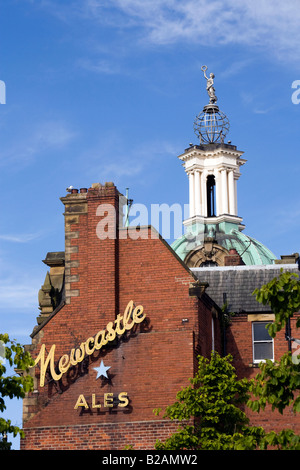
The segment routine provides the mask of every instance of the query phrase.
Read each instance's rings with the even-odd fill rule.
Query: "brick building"
[[[274,315],[268,305],[263,305],[257,302],[253,292],[256,288],[266,284],[279,275],[281,270],[299,274],[298,266],[295,261],[299,255],[288,258],[289,263],[275,263],[271,265],[260,265],[248,266],[244,265],[196,268],[190,269],[201,283],[205,279],[209,286],[206,291],[218,305],[227,305],[227,313],[233,313],[230,326],[226,329],[224,349],[225,354],[230,353],[233,357],[233,362],[239,377],[254,378],[259,371],[258,367],[260,362],[266,359],[277,360],[289,350],[295,358],[300,353],[299,346],[295,341],[287,339],[287,335],[299,337],[299,331],[297,335],[296,321],[300,314],[296,312],[290,322],[290,332],[285,328],[276,334],[276,338],[272,339],[265,328],[267,324],[274,321]],[[261,426],[268,432],[272,430],[278,431],[285,428],[293,429],[298,435],[300,431],[300,416],[292,413],[291,409],[286,409],[282,415],[276,411],[272,412],[270,406],[265,413],[252,413],[247,409],[247,413],[253,425]]]
[[[187,232],[170,246],[152,226],[138,227],[123,225],[122,219],[124,198],[113,183],[94,184],[89,188],[73,189],[61,200],[65,207],[65,248],[63,252],[48,253],[44,261],[48,268],[45,280],[39,292],[40,313],[28,347],[36,362],[33,372],[35,388],[23,401],[23,426],[26,436],[21,441],[21,449],[124,449],[126,445],[137,449],[153,449],[156,439],[164,439],[178,428],[178,423],[164,420],[152,413],[155,408],[164,408],[175,401],[176,393],[187,384],[196,371],[198,354],[209,357],[213,348],[221,354],[232,354],[237,372],[242,377],[254,377],[259,360],[276,359],[293,346],[282,331],[273,341],[267,334],[266,324],[274,320],[273,313],[256,302],[251,292],[279,274],[279,268],[296,272],[298,255],[290,260],[279,260],[261,243],[244,233],[244,226],[237,210],[237,181],[240,175],[240,168],[246,161],[234,145],[224,143],[226,120],[213,100],[197,118],[196,126],[201,145],[191,145],[180,157],[189,179],[190,215],[184,223]],[[266,430],[288,428],[300,432],[300,419],[288,411],[281,416],[268,410],[264,413],[250,415],[252,424],[262,425]],[[222,308],[225,304],[234,315],[230,325],[223,329]],[[295,330],[295,318],[291,323],[291,336]],[[221,126],[215,126],[220,118]]]
[[[136,449],[153,448],[156,438],[163,438],[178,427],[154,416],[153,409],[166,406],[174,401],[177,391],[194,375],[197,354],[209,355],[213,345],[221,352],[221,338],[219,321],[220,309],[205,292],[205,288],[152,227],[118,229],[119,192],[112,183],[70,194],[61,199],[65,206],[65,253],[49,253],[45,261],[50,269],[39,294],[41,313],[32,335],[31,354],[39,359],[35,368],[35,389],[24,401],[24,428],[26,436],[21,445],[21,449],[121,449],[131,444]],[[100,228],[102,223],[112,229],[111,238],[101,239]]]
[[[49,269],[39,294],[40,312],[29,349],[38,362],[34,369],[35,390],[24,399],[23,414],[25,437],[21,442],[21,449],[121,449],[130,444],[136,449],[152,449],[157,438],[163,439],[177,429],[177,424],[156,417],[152,410],[173,403],[177,392],[182,386],[186,386],[196,370],[198,353],[209,358],[212,349],[233,355],[236,368],[240,375],[250,377],[256,373],[257,362],[253,356],[253,325],[272,321],[272,312],[256,303],[251,293],[257,285],[261,285],[277,275],[279,267],[296,271],[296,265],[244,266],[236,252],[229,253],[225,259],[227,266],[217,267],[188,268],[152,227],[118,227],[120,194],[112,182],[104,185],[97,184],[88,189],[76,190],[61,199],[65,207],[65,252],[48,253],[44,262]],[[267,414],[253,415],[253,423],[262,424],[267,428],[291,427],[299,432],[299,419],[287,413],[282,416]],[[237,312],[225,333],[221,328],[221,308],[226,300],[230,311]],[[277,358],[288,349],[283,332],[272,346],[272,354]]]

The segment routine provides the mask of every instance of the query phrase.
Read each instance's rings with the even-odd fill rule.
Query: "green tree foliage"
[[[284,272],[281,268],[281,273],[278,278],[276,277],[267,284],[262,286],[260,289],[256,289],[253,294],[256,295],[256,300],[264,305],[268,304],[275,315],[275,321],[268,326],[269,334],[273,337],[285,326],[289,318],[291,318],[294,314],[300,310],[300,286],[299,277],[296,273]],[[295,327],[300,328],[300,316]]]
[[[267,404],[271,405],[273,410],[277,409],[281,414],[286,407],[291,407],[294,413],[300,412],[300,364],[296,362],[289,351],[277,361],[273,362],[269,360],[260,364],[260,370],[252,384],[251,391],[256,399],[248,401],[248,406],[255,411],[259,411],[265,408]],[[269,334],[273,337],[281,330],[300,308],[300,286],[299,277],[296,273],[285,272],[281,271],[280,277],[274,279],[267,284],[254,291],[257,300],[264,305],[269,304],[272,311],[275,315],[275,322],[268,325]],[[300,316],[296,322],[296,327],[300,328]],[[296,337],[300,338],[300,331]]]
[[[300,386],[300,364],[294,364],[290,353],[285,353],[278,362],[273,362],[269,360],[260,364],[260,370],[252,384],[250,390],[257,399],[252,399],[248,402],[248,406],[254,411],[259,411],[265,408],[267,404],[271,405],[273,412],[276,408],[282,414],[286,407],[291,407],[295,413],[300,411],[300,398],[299,394]]]
[[[30,367],[34,365],[34,362],[29,352],[24,350],[23,346],[15,341],[10,339],[8,334],[0,334],[0,341],[3,351],[0,358],[0,414],[6,409],[5,398],[24,398],[26,393],[33,389],[33,380],[31,376],[27,374]],[[0,435],[6,435],[11,432],[15,437],[18,433],[24,438],[24,432],[19,428],[11,424],[11,420],[0,417]],[[22,372],[26,372],[19,375],[6,376],[6,364]],[[11,447],[11,443],[4,441],[0,442],[0,449],[8,449]]]
[[[208,450],[250,450],[255,449],[265,434],[262,428],[249,426],[247,416],[242,410],[242,405],[246,403],[249,398],[249,383],[247,379],[238,380],[234,368],[231,363],[233,358],[229,355],[222,359],[217,352],[213,352],[210,360],[200,356],[198,371],[195,377],[190,379],[191,385],[181,390],[177,395],[177,401],[172,405],[167,407],[164,416],[169,419],[183,421],[183,425],[168,439],[164,443],[159,440],[156,444],[156,449],[163,450],[195,449]]]
[[[254,450],[259,449],[300,450],[300,437],[291,430],[287,429],[277,433],[273,431],[266,433],[262,427],[249,426],[249,420],[243,410],[249,398],[249,392],[251,388],[251,382],[246,379],[238,379],[234,368],[231,363],[233,358],[229,355],[222,358],[214,351],[209,360],[200,356],[198,372],[194,378],[190,379],[191,385],[178,392],[175,403],[167,407],[163,418],[180,421],[179,430],[164,442],[158,440],[155,446],[156,450]],[[154,412],[158,414],[162,411],[158,409]]]

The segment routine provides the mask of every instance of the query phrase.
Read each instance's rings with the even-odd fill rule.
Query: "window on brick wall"
[[[274,349],[273,338],[270,336],[266,327],[270,322],[252,322],[252,330],[253,352],[253,362],[258,363],[267,359],[274,360]]]

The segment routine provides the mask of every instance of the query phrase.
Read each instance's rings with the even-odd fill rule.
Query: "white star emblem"
[[[103,360],[102,359],[100,366],[93,369],[97,371],[97,375],[96,379],[97,379],[101,376],[108,378],[106,370],[110,369],[110,366],[106,367],[103,362]]]

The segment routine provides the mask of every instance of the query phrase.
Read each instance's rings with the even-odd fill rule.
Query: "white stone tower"
[[[200,141],[198,145],[191,145],[179,157],[189,178],[189,216],[183,223],[186,229],[186,233],[172,244],[172,247],[179,257],[190,267],[218,266],[226,264],[228,255],[235,253],[239,258],[239,263],[248,265],[259,264],[272,264],[276,258],[265,246],[256,240],[242,233],[244,229],[243,220],[238,214],[237,191],[237,182],[240,176],[240,167],[245,164],[246,160],[242,158],[243,152],[238,150],[236,146],[224,141],[229,129],[229,122],[225,114],[221,112],[216,104],[217,100],[214,87],[214,75],[206,76],[207,67],[203,65],[202,69],[207,82],[206,88],[209,98],[209,102],[195,119],[194,130]]]
[[[240,166],[244,164],[247,160],[242,159],[243,152],[237,150],[236,147],[230,144],[218,143],[220,144],[198,145],[194,145],[187,149],[179,158],[182,162],[189,179],[189,218],[183,223],[186,225],[201,223],[208,224],[216,224],[222,222],[228,222],[237,224],[241,224],[242,220],[238,215],[237,194],[237,181],[240,176]]]

